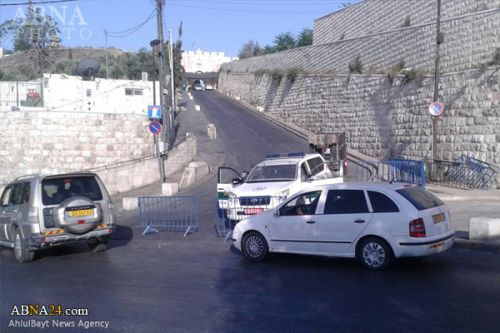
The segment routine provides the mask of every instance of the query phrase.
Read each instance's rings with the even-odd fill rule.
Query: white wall
[[[230,57],[225,56],[223,52],[204,52],[199,49],[195,51],[188,51],[182,53],[182,58],[181,63],[184,68],[186,72],[190,73],[203,72],[219,72],[220,66],[224,63],[230,62],[234,60],[238,60],[238,58]]]
[[[153,81],[147,81],[118,80],[110,79],[96,79],[93,81],[84,81],[80,77],[61,74],[44,74],[43,83],[44,106],[47,110],[54,111],[67,111],[132,114],[147,114],[147,106],[153,104]],[[159,102],[158,94],[160,85],[156,83],[157,105]],[[125,94],[130,91],[132,95]]]

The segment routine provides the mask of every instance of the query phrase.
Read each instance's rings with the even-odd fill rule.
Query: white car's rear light
[[[426,233],[425,226],[424,222],[422,218],[420,218],[410,221],[409,226],[409,231],[410,237],[426,237]]]

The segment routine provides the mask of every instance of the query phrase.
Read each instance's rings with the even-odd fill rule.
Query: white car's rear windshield
[[[443,205],[445,204],[441,200],[431,193],[425,190],[420,187],[410,187],[402,189],[395,190],[400,194],[416,207],[419,211],[428,209]]]
[[[290,164],[288,165],[278,165],[258,166],[253,169],[250,173],[246,180],[247,183],[258,182],[283,181],[291,181],[295,180],[296,174],[296,164]]]

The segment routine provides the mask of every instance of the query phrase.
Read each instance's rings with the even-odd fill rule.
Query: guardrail
[[[150,197],[139,197],[140,222],[142,227],[144,227],[143,236],[148,233],[161,231],[161,230],[183,232],[185,237],[192,232],[198,231],[199,226],[198,207],[196,197],[192,196],[152,196]]]
[[[467,189],[487,189],[495,183],[498,170],[492,165],[476,159],[463,155],[454,161],[436,160],[431,160],[427,161],[426,173],[429,180],[429,182],[446,186]]]

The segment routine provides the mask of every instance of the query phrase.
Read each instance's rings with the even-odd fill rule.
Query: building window
[[[143,95],[143,89],[125,88],[125,95],[128,96],[138,95],[141,96]]]

